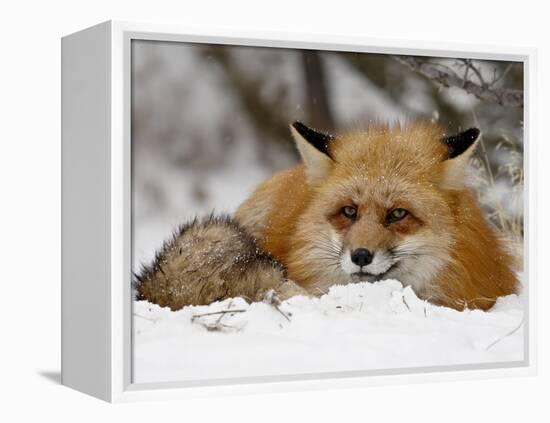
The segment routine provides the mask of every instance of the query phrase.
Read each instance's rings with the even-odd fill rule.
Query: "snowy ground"
[[[266,303],[248,304],[239,298],[204,306],[187,307],[177,312],[143,301],[135,302],[134,309],[134,382],[186,381],[236,377],[315,373],[357,370],[390,369],[411,367],[518,361],[523,359],[523,311],[521,297],[514,295],[502,298],[489,312],[470,310],[462,312],[435,306],[418,299],[410,288],[404,288],[394,279],[373,284],[365,283],[333,287],[327,295],[317,299],[296,297],[284,302],[277,308]],[[219,313],[228,310],[235,310],[231,313]]]

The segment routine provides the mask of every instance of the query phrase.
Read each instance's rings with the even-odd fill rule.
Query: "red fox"
[[[465,308],[489,309],[499,296],[515,293],[518,286],[513,257],[486,221],[474,195],[465,184],[465,168],[481,132],[476,127],[448,137],[438,125],[425,122],[390,125],[374,124],[364,129],[333,136],[310,128],[296,121],[290,128],[303,163],[276,174],[261,185],[238,209],[233,219],[224,220],[223,230],[205,220],[198,229],[179,232],[161,251],[153,264],[138,277],[138,297],[177,309],[189,304],[205,304],[213,300],[240,295],[255,301],[273,290],[283,299],[296,295],[322,295],[333,285],[393,278],[412,287],[418,296],[433,303],[461,310]]]
[[[304,163],[279,173],[263,183],[237,211],[236,220],[258,241],[260,246],[284,265],[288,278],[313,294],[325,293],[331,285],[392,278],[412,287],[418,296],[434,303],[460,309],[467,307],[486,310],[494,304],[497,297],[517,292],[517,282],[513,259],[506,247],[489,226],[473,194],[465,184],[465,168],[481,132],[476,127],[448,137],[438,125],[424,122],[390,126],[377,124],[335,137],[312,129],[296,121],[290,128]]]

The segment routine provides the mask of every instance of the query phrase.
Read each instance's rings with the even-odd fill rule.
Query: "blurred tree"
[[[310,50],[302,50],[301,53],[303,71],[305,83],[305,94],[304,103],[306,104],[307,116],[307,121],[310,126],[332,132],[336,129],[334,119],[330,107],[329,90],[327,86],[328,83],[324,66],[322,59],[318,52]]]

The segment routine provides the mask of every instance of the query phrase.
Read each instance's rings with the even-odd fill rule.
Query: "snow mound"
[[[468,310],[461,312],[448,308],[435,306],[419,299],[411,289],[394,280],[387,280],[372,284],[367,282],[331,288],[328,294],[318,298],[294,297],[277,306],[265,303],[247,304],[243,299],[237,298],[202,306],[187,307],[177,312],[143,301],[134,302],[134,382],[187,381],[239,377],[332,372],[517,361],[523,360],[523,310],[521,298],[515,295],[501,298],[490,311]]]

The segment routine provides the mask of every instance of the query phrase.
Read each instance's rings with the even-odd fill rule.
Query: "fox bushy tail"
[[[259,247],[254,239],[228,215],[217,216],[211,215],[201,219],[196,219],[179,227],[170,240],[166,241],[150,265],[142,267],[141,271],[135,275],[134,286],[138,300],[146,300],[156,304],[176,310],[188,305],[203,305],[233,297],[242,297],[251,302],[262,300],[268,293],[273,292],[282,300],[295,295],[308,295],[301,287],[286,279],[284,267]]]

